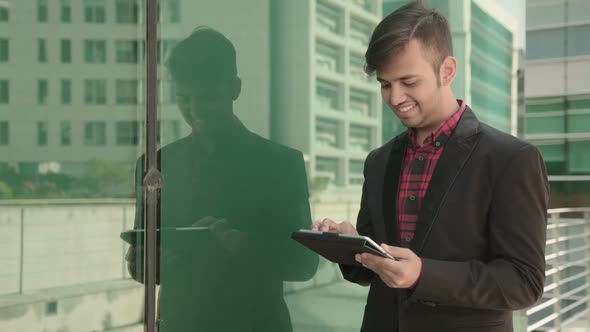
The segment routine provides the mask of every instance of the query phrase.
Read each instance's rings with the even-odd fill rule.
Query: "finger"
[[[321,224],[321,221],[319,220],[317,220],[313,222],[312,225],[311,229],[317,231],[318,231]]]
[[[209,226],[218,220],[217,218],[210,216],[206,216],[193,223],[192,226],[197,227],[207,227]]]
[[[326,218],[321,222],[319,229],[321,231],[335,231],[339,230],[339,227],[333,220]]]
[[[392,256],[397,258],[404,259],[408,259],[413,258],[414,254],[410,249],[397,247],[393,246],[390,246],[383,243],[381,246],[384,250]]]

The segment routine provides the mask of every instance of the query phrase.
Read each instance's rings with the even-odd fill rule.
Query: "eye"
[[[416,85],[417,81],[405,81],[407,82],[403,82],[403,85],[407,87],[412,87]]]
[[[390,87],[390,84],[388,83],[381,83],[381,89],[386,89]]]

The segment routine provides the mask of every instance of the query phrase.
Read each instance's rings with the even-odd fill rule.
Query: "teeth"
[[[410,105],[402,107],[400,107],[398,108],[401,113],[405,113],[409,111],[417,105],[415,104],[410,104]]]

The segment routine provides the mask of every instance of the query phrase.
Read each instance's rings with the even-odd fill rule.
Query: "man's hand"
[[[356,228],[349,222],[345,222],[337,223],[332,220],[328,218],[326,218],[320,221],[315,221],[312,225],[312,230],[324,232],[330,232],[346,234],[353,235],[358,235]]]
[[[237,251],[240,247],[243,241],[243,233],[236,229],[232,228],[227,219],[223,218],[219,218],[208,216],[196,221],[192,226],[199,227],[208,227],[218,240],[225,249],[231,252]]]
[[[365,267],[377,273],[385,284],[392,288],[409,288],[414,286],[420,276],[422,267],[422,261],[414,252],[409,249],[402,248],[381,244],[381,247],[392,256],[398,258],[398,261],[366,253],[358,254],[354,258]]]

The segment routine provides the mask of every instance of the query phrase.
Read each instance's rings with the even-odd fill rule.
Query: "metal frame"
[[[157,37],[158,21],[158,0],[145,0],[145,4],[146,52],[146,115],[145,119],[146,141],[144,164],[143,195],[144,224],[145,228],[144,237],[144,284],[145,288],[144,321],[144,332],[157,332],[156,317],[156,281],[157,241],[156,237],[159,199],[158,198],[159,191],[163,185],[163,179],[158,169],[157,150],[158,123],[157,118],[157,77],[158,55]]]
[[[543,298],[544,302],[540,303],[525,311],[529,322],[526,331],[561,331],[572,323],[582,319],[588,319],[590,314],[590,208],[560,208],[547,211],[549,216],[547,230],[547,253],[545,257],[547,262],[551,262],[552,268],[546,270],[546,276],[554,276],[553,282],[545,286]],[[584,271],[565,277],[561,276],[560,272],[573,266],[581,267]],[[529,321],[532,316],[552,307],[552,313],[534,322]],[[567,217],[573,213],[583,214],[583,218]],[[564,319],[564,313],[576,311],[571,317]],[[579,255],[581,259],[572,259],[571,254]],[[572,230],[572,227],[583,228],[583,230]],[[560,245],[564,245],[565,249],[560,249]],[[572,303],[563,303],[568,300]]]

